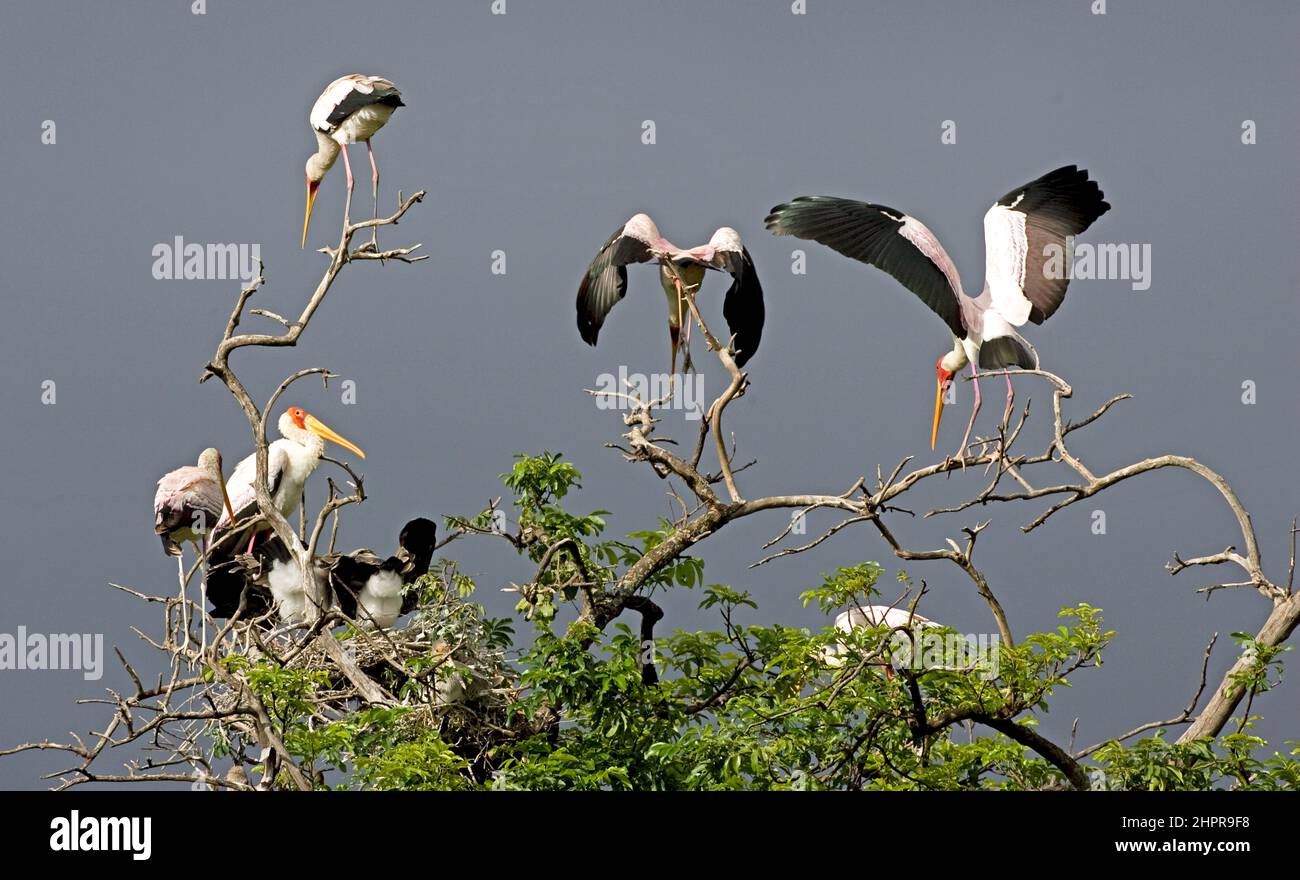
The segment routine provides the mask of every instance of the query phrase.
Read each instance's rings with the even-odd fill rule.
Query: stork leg
[[[669,380],[670,384],[676,381],[676,361],[680,344],[680,326],[675,326],[670,321],[669,325],[670,341],[670,369]]]
[[[347,188],[347,203],[350,207],[351,198],[354,186],[354,179],[349,160],[347,145],[345,144],[341,146],[341,150],[345,164]],[[345,217],[345,223],[350,223],[350,216]]]
[[[968,444],[975,420],[981,406],[981,396],[979,386],[978,369],[973,361],[971,362],[972,380],[974,391],[974,402],[970,418],[957,454],[957,460],[964,464]]]
[[[368,139],[365,141],[372,171],[372,219],[377,220],[377,191],[379,176],[371,145],[371,141]],[[372,226],[372,244],[375,250],[378,251],[377,242],[377,226]]]
[[[209,550],[211,542],[211,531],[205,537],[200,557],[202,569],[201,574],[201,598],[199,610],[201,625],[201,654],[206,655],[207,646],[206,642],[207,596],[207,586]]]
[[[692,318],[687,310],[683,308],[683,319],[684,329],[683,338],[684,362],[683,369],[685,373],[693,372],[693,365],[690,342],[691,336]],[[685,293],[681,304],[685,305]]]
[[[185,593],[185,578],[183,552],[177,556],[178,562],[178,574],[180,607],[183,630],[183,639],[182,650],[187,650],[189,646],[189,623],[188,608]]]
[[[684,372],[691,372],[693,368],[690,351],[691,319],[685,300],[686,294],[680,276],[673,278],[677,297],[677,316],[679,341],[678,343],[682,349],[684,357],[683,368]]]

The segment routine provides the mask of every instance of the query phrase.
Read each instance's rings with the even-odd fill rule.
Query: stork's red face
[[[935,447],[937,442],[937,435],[943,408],[943,397],[953,381],[954,373],[944,368],[943,363],[943,356],[936,362],[936,372],[937,376],[935,404],[933,420],[931,445],[932,451]]]
[[[299,407],[290,407],[287,411],[287,415],[296,427],[311,432],[324,439],[335,443],[353,452],[362,459],[366,457],[364,452],[358,447],[321,422],[309,413]]]

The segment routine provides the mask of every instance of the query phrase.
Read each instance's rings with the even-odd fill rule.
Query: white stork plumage
[[[373,217],[377,217],[377,189],[379,176],[370,140],[386,123],[397,107],[405,106],[397,88],[391,81],[379,76],[349,74],[330,83],[313,105],[309,120],[318,144],[317,151],[306,162],[307,196],[302,242],[305,246],[311,214],[320,182],[342,152],[346,170],[348,193],[352,192],[354,180],[347,151],[347,144],[365,142],[372,170],[372,195]],[[377,227],[372,227],[372,242],[377,244]]]
[[[1007,193],[984,216],[986,253],[985,286],[978,298],[965,295],[955,265],[933,233],[921,221],[886,206],[832,197],[800,197],[772,209],[765,222],[770,231],[820,242],[849,257],[873,265],[892,275],[942,318],[954,336],[953,349],[938,359],[932,449],[936,443],[943,396],[955,374],[969,363],[973,378],[981,369],[1038,368],[1037,353],[1015,329],[1028,321],[1040,324],[1060,308],[1068,282],[1068,273],[1056,275],[1047,271],[1054,254],[1066,255],[1055,264],[1069,266],[1073,240],[1110,208],[1099,188],[1086,172],[1072,165],[1061,167]],[[974,379],[974,407],[957,457],[963,460],[980,401],[978,378]],[[1013,388],[1008,375],[1007,414],[1012,406]]]
[[[675,373],[678,350],[684,350],[686,370],[691,369],[689,342],[689,308],[683,297],[695,297],[707,270],[727,271],[733,281],[725,296],[723,312],[735,341],[737,366],[742,366],[754,355],[760,342],[765,314],[762,289],[752,260],[736,231],[728,226],[717,229],[707,244],[687,249],[679,248],[663,237],[652,219],[644,213],[637,213],[608,238],[581,279],[576,302],[577,324],[582,340],[594,346],[607,313],[626,295],[628,264],[656,261],[660,264],[660,282],[667,298],[671,351],[670,374]]]
[[[267,484],[276,507],[283,516],[290,517],[299,507],[306,481],[318,466],[328,440],[344,447],[364,459],[362,450],[299,407],[290,407],[279,418],[277,425],[282,437],[268,446]],[[254,515],[257,510],[255,483],[256,469],[256,452],[243,459],[236,467],[227,485],[234,513],[240,521]],[[230,526],[231,516],[223,515],[214,528],[214,541]],[[248,553],[252,549],[255,533],[250,539]]]
[[[916,613],[909,607],[875,605],[856,606],[836,616],[834,625],[837,630],[848,635],[856,629],[872,629],[886,627],[895,631],[890,638],[894,648],[911,648],[911,640],[920,630],[938,628],[938,624]],[[843,655],[849,651],[848,646],[842,642],[824,649],[821,658],[827,666],[838,668],[843,665]],[[885,664],[886,675],[892,674],[892,664]]]

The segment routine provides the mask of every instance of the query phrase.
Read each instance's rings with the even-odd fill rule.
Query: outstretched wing
[[[918,220],[886,206],[827,196],[805,197],[774,207],[765,221],[768,229],[776,234],[787,234],[821,243],[849,257],[882,269],[919,297],[929,308],[941,317],[955,336],[965,336],[960,303],[961,284],[954,265],[939,241],[927,227]]]
[[[1087,172],[1069,164],[1007,193],[984,215],[986,250],[986,286],[995,310],[1017,327],[1029,320],[1039,325],[1052,315],[1062,303],[1069,279],[1065,269],[1072,264],[1072,238],[1084,231],[1110,208],[1096,182],[1088,178]]]
[[[627,282],[627,264],[649,261],[652,257],[651,247],[659,237],[657,229],[647,215],[637,214],[610,236],[589,266],[580,283],[576,301],[577,325],[582,339],[590,345],[596,345],[599,332],[607,314],[625,295]]]

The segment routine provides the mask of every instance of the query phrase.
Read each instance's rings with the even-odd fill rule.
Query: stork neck
[[[286,438],[294,442],[303,448],[311,461],[319,460],[324,453],[325,443],[324,439],[312,432],[294,425],[290,425],[288,430],[283,431]]]
[[[337,159],[341,148],[330,136],[318,130],[314,131],[318,144],[316,155],[316,162],[321,166],[322,171],[326,171],[333,166]]]
[[[946,354],[941,361],[941,365],[944,370],[954,374],[964,368],[969,362],[969,360],[961,340],[956,340],[952,351]]]

